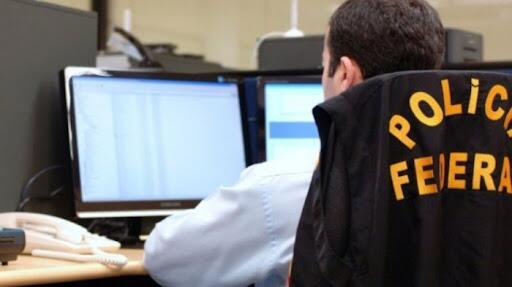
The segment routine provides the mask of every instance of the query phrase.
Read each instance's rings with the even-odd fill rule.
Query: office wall
[[[110,27],[114,25],[122,26],[124,10],[129,8],[132,13],[132,32],[145,42],[172,42],[179,46],[178,52],[205,55],[208,60],[219,62],[230,67],[252,68],[256,64],[252,59],[252,54],[257,38],[271,31],[286,31],[289,27],[289,0],[121,0],[110,0],[109,5],[110,13],[109,17]],[[428,0],[439,12],[445,26],[466,29],[484,34],[484,60],[512,60],[512,37],[509,37],[512,24],[512,0]],[[299,20],[301,29],[307,33],[323,33],[327,20],[332,12],[344,0],[300,0]],[[90,0],[47,0],[52,2],[83,9],[90,7]]]
[[[129,0],[110,1],[111,24],[122,25],[123,10],[132,9],[132,31],[146,42],[172,42],[179,45],[179,52],[204,54],[207,59],[220,62],[227,66],[248,68],[254,66],[251,56],[257,37],[271,31],[283,31],[289,28],[289,0],[186,0],[149,0],[145,1]],[[443,22],[448,27],[456,27],[482,33],[485,39],[484,60],[512,60],[512,37],[508,37],[512,23],[512,0],[430,0],[431,4],[438,9]],[[300,28],[307,33],[323,33],[328,17],[341,1],[331,0],[300,0]]]
[[[192,53],[205,55],[208,60],[220,62],[229,67],[252,67],[252,61],[251,56],[257,37],[272,31],[286,31],[289,27],[288,5],[290,1],[280,0],[186,0],[149,0],[145,1],[129,0],[110,1],[110,24],[115,25],[122,25],[124,9],[132,9],[132,32],[145,42],[171,42],[179,45],[179,53]],[[331,14],[334,1],[330,0],[302,0],[300,8],[300,18],[301,28],[309,33],[323,33],[329,15]]]
[[[79,9],[84,10],[91,10],[91,1],[89,0],[44,0],[44,2],[46,2],[56,4],[63,6]]]

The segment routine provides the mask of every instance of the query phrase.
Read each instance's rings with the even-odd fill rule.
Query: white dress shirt
[[[157,224],[145,244],[144,264],[151,277],[161,285],[177,287],[236,286],[247,286],[255,282],[257,286],[284,286],[292,256],[296,230],[315,164],[315,160],[288,160],[268,162],[251,166],[243,171],[238,182],[233,187],[223,187],[204,200],[194,209],[181,214],[168,217]],[[199,174],[197,180],[201,180]]]

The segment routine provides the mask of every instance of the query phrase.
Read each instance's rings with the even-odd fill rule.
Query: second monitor
[[[320,143],[317,130],[312,113],[312,108],[323,101],[323,90],[320,81],[320,77],[314,76],[310,77],[283,77],[261,78],[258,84],[259,88],[259,104],[261,112],[259,117],[260,127],[260,145],[261,149],[260,160],[272,160],[285,158],[317,157],[320,149]]]

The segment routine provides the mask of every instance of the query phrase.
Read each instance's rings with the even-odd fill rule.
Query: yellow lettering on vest
[[[491,175],[494,171],[496,166],[496,160],[491,154],[485,154],[475,153],[473,174],[472,187],[473,190],[481,190],[481,179],[484,179],[487,190],[491,191],[495,191],[496,189]]]
[[[479,91],[479,79],[473,78],[471,80],[471,91],[469,104],[468,109],[468,113],[470,114],[474,114],[476,113],[476,109]]]
[[[389,132],[394,136],[408,148],[411,149],[415,146],[416,143],[408,136],[408,134],[410,130],[410,123],[403,117],[399,115],[393,115],[389,123]]]
[[[432,96],[425,92],[416,92],[411,96],[410,101],[410,107],[417,119],[425,125],[433,127],[438,125],[442,122],[443,118],[443,112],[440,106]],[[419,105],[421,102],[425,102],[430,108],[433,111],[433,115],[429,117],[422,111]]]
[[[441,190],[444,188],[445,174],[445,158],[444,154],[441,153],[439,156],[439,190]]]
[[[406,161],[402,161],[394,164],[390,166],[390,173],[392,181],[394,191],[397,201],[403,200],[404,198],[402,187],[402,185],[409,183],[409,178],[407,174],[403,175],[399,175],[399,173],[407,170],[407,165]]]
[[[501,85],[494,85],[489,92],[486,99],[485,104],[485,110],[487,117],[491,120],[496,121],[500,119],[504,114],[504,110],[500,107],[498,107],[495,111],[493,108],[493,104],[496,97],[498,95],[500,96],[501,100],[507,100],[508,98],[508,93],[505,87]]]
[[[433,165],[433,160],[432,156],[428,157],[418,158],[414,160],[417,182],[418,190],[420,195],[424,195],[431,194],[439,192],[438,191],[436,184],[427,184],[426,181],[434,178]],[[425,168],[429,166],[431,168]]]
[[[443,120],[443,111],[439,105],[434,98],[430,95],[424,92],[415,92],[409,100],[409,105],[414,115],[421,122],[425,125],[430,127],[434,127],[440,124]],[[429,117],[421,110],[420,105],[421,101],[425,103],[429,106],[433,113],[433,115]]]
[[[512,193],[511,170],[510,172],[510,162],[509,158],[505,156],[504,158],[502,170],[501,172],[500,183],[499,187],[498,188],[498,192],[502,192],[505,188],[507,193]]]
[[[504,129],[508,131],[507,132],[508,137],[509,135],[509,138],[512,138],[512,128],[507,130],[507,128],[509,127],[512,120],[512,107],[511,107],[508,112],[505,118],[504,125]]]
[[[466,165],[462,165],[458,164],[467,162],[468,154],[466,153],[451,153],[450,155],[448,173],[448,189],[466,189],[466,179],[457,179],[456,176],[459,175],[464,175],[466,172]]]
[[[444,115],[447,116],[455,115],[463,113],[462,112],[462,105],[460,104],[453,105],[451,102],[451,93],[448,79],[445,79],[441,81],[444,103]]]

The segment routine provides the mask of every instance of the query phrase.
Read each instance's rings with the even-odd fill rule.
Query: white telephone
[[[120,243],[102,236],[89,233],[84,227],[66,220],[49,215],[25,212],[10,212],[6,213],[0,213],[0,227],[13,228],[20,228],[25,231],[26,243],[23,253],[30,254],[34,256],[54,258],[77,261],[82,261],[99,262],[108,265],[124,266],[127,262],[127,258],[123,255],[108,253],[105,251],[114,251],[120,249]]]

